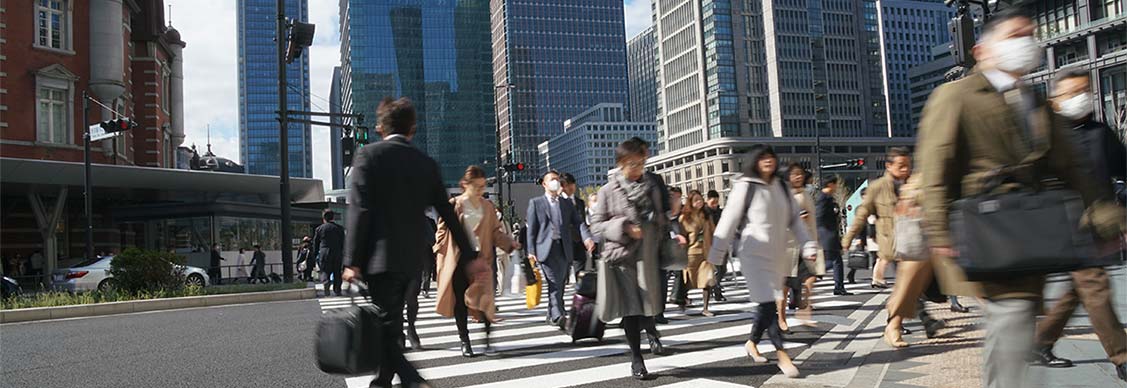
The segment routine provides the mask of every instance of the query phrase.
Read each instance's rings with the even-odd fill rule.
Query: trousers
[[[393,376],[398,375],[404,384],[424,382],[424,380],[405,357],[399,344],[402,344],[404,302],[409,284],[412,278],[418,278],[418,274],[393,273],[368,274],[364,278],[368,283],[370,296],[373,303],[386,311],[391,322],[391,330],[386,331],[383,343],[387,345],[382,349],[385,353],[384,362],[379,368],[379,372],[375,380],[373,380],[371,386],[376,387],[391,387]]]
[[[563,298],[565,283],[569,275],[568,268],[570,264],[566,259],[563,246],[559,239],[552,243],[551,249],[547,257],[538,258],[544,280],[548,287],[548,300],[549,304],[548,313],[549,322],[556,323],[565,316]]]
[[[776,302],[759,303],[754,319],[750,336],[750,340],[753,344],[757,344],[761,340],[763,335],[767,334],[768,338],[777,351],[784,351],[784,342],[778,321],[777,304]]]
[[[984,362],[983,387],[988,388],[1018,388],[1027,386],[1026,380],[1028,365],[1027,360],[1034,347],[1034,337],[1035,315],[1038,301],[1027,299],[988,299],[985,306],[986,330],[983,358]]]
[[[1092,326],[1110,359],[1117,366],[1127,363],[1127,336],[1113,308],[1109,278],[1106,269],[1099,267],[1078,270],[1071,273],[1072,286],[1051,309],[1037,327],[1036,335],[1039,346],[1051,348],[1061,336],[1066,325],[1078,305],[1082,304],[1087,312]]]
[[[834,284],[834,292],[842,292],[846,291],[844,285],[845,275],[845,271],[843,259],[841,251],[831,250],[826,249],[824,252],[825,261],[827,265],[832,265]]]

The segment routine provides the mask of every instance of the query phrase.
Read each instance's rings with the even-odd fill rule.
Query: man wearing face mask
[[[1041,185],[1040,177],[1055,177],[1066,188],[1079,193],[1084,201],[1092,230],[1107,238],[1121,234],[1125,227],[1123,210],[1110,201],[1110,192],[1082,172],[1086,163],[1075,151],[1068,124],[1050,109],[1021,78],[1040,65],[1042,49],[1033,37],[1036,25],[1030,16],[1018,8],[1012,7],[993,16],[983,27],[983,33],[973,50],[977,65],[968,77],[939,86],[933,91],[923,111],[917,145],[924,213],[924,230],[933,254],[933,262],[959,256],[953,248],[948,216],[952,201],[1007,190],[1038,189]],[[1026,360],[1034,348],[1035,316],[1042,299],[1044,276],[1033,274],[982,281],[981,286],[985,298],[984,388],[1028,387]],[[1010,179],[997,189],[988,188],[986,182],[1004,167]],[[951,292],[951,277],[940,277],[940,283],[946,294],[959,294]]]
[[[561,196],[563,191],[559,173],[553,170],[546,173],[542,178],[542,185],[545,191],[544,195],[530,199],[526,216],[527,234],[526,246],[528,250],[529,258],[533,263],[538,263],[548,287],[549,301],[547,321],[551,326],[565,327],[563,293],[565,282],[569,274],[568,269],[575,258],[583,254],[573,243],[572,233],[578,229],[583,241],[593,241],[589,230],[572,202]]]
[[[1072,361],[1054,356],[1052,347],[1062,334],[1066,324],[1079,304],[1083,304],[1092,326],[1121,379],[1127,381],[1127,337],[1113,308],[1109,278],[1104,266],[1117,264],[1120,259],[1118,250],[1108,249],[1109,254],[1100,256],[1086,268],[1071,272],[1072,286],[1051,309],[1037,327],[1037,348],[1034,355],[1035,360],[1047,367],[1071,367]],[[1074,143],[1086,166],[1084,173],[1096,179],[1098,184],[1106,184],[1109,191],[1114,178],[1123,178],[1127,173],[1127,151],[1112,130],[1104,124],[1092,119],[1093,104],[1089,84],[1089,72],[1081,69],[1062,70],[1054,81],[1052,104],[1057,112],[1072,121]],[[1118,240],[1108,246],[1118,245]]]

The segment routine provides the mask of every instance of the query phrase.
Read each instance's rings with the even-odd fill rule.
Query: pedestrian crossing
[[[630,351],[616,322],[610,322],[602,341],[584,340],[574,345],[570,336],[557,328],[546,324],[547,292],[545,288],[540,305],[528,310],[523,295],[497,297],[498,316],[502,321],[493,325],[490,341],[497,353],[495,357],[482,356],[485,335],[481,324],[470,323],[470,335],[477,358],[461,357],[460,342],[453,319],[442,317],[434,312],[435,300],[420,298],[418,319],[416,324],[424,349],[407,351],[407,358],[418,368],[422,376],[437,386],[518,387],[534,384],[539,388],[584,385],[612,385],[617,379],[630,379],[630,362],[625,356]],[[675,351],[669,356],[647,358],[646,365],[651,374],[727,361],[738,361],[747,355],[742,345],[747,336],[755,304],[748,301],[742,275],[724,282],[726,302],[713,302],[709,309],[716,315],[708,318],[700,314],[703,295],[700,290],[689,291],[693,305],[682,312],[674,305],[668,305],[665,314],[671,323],[658,326],[664,346]],[[815,283],[814,311],[858,307],[862,303],[832,296],[833,282],[827,279]],[[350,306],[352,298],[345,296],[318,298],[321,313]],[[805,325],[833,325],[832,320],[819,322],[819,315],[797,317],[788,316],[787,323],[793,328]],[[356,376],[345,379],[347,387],[367,387],[374,376]],[[867,283],[846,286],[854,294],[875,294],[881,291],[869,289]],[[759,345],[760,351],[769,355],[775,348],[765,339]],[[569,307],[575,289],[569,286],[565,292],[565,307]],[[806,346],[798,342],[785,342],[787,349]],[[681,381],[669,386],[704,386]]]

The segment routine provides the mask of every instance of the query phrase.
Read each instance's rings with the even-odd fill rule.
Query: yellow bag
[[[536,307],[541,303],[542,281],[541,276],[539,271],[534,268],[532,269],[536,279],[535,283],[526,286],[526,304],[528,309],[532,309]]]

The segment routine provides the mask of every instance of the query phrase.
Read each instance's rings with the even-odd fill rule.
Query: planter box
[[[300,289],[201,296],[155,299],[67,306],[0,310],[0,323],[8,323],[121,314],[128,313],[226,305],[291,300],[311,299],[316,297],[316,288],[304,288]]]

